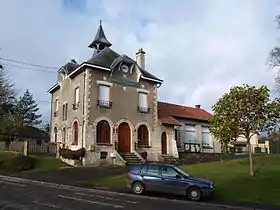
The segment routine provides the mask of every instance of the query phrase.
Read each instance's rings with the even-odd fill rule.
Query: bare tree
[[[270,69],[273,69],[277,70],[277,75],[276,73],[275,80],[276,89],[279,93],[280,91],[280,58],[280,43],[279,43],[270,51],[269,56],[268,62]],[[276,23],[278,28],[280,29],[280,15],[277,15],[275,21]]]

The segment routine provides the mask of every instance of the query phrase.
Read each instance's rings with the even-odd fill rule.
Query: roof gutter
[[[75,70],[68,75],[67,74],[67,78],[72,76],[73,75],[81,69],[85,67],[91,67],[100,69],[108,71],[112,71],[111,70],[110,68],[103,67],[96,65],[90,64],[85,62],[83,63]]]
[[[146,77],[145,77],[141,75],[141,78],[147,80],[148,80],[159,83],[161,84],[163,81],[164,80],[159,80],[153,79]]]
[[[67,77],[71,77],[73,75],[77,72],[84,67],[91,67],[103,70],[110,71],[112,70],[109,68],[104,67],[96,65],[90,64],[86,62],[85,62],[81,64],[77,69],[70,73]],[[162,84],[161,83],[164,81],[162,80],[157,80],[146,77],[145,77],[141,75],[141,78],[147,80],[148,80]]]
[[[60,88],[60,85],[59,84],[55,84],[54,86],[50,88],[47,92],[51,93],[53,91],[57,88]]]

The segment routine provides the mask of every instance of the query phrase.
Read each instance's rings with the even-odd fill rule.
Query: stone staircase
[[[166,163],[171,163],[171,164],[178,161],[178,158],[176,158],[171,155],[165,154],[167,155],[162,155],[163,161]]]
[[[142,163],[142,160],[137,157],[134,153],[120,153],[120,154],[127,163],[127,165],[140,164]]]

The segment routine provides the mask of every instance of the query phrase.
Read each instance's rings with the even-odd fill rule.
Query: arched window
[[[73,124],[73,145],[78,145],[78,124],[76,120]]]
[[[138,128],[137,132],[138,136],[138,146],[148,146],[149,144],[149,133],[146,125],[140,125]]]
[[[97,144],[110,144],[111,142],[111,131],[109,123],[105,120],[101,120],[103,121],[98,122],[97,126],[96,139]]]
[[[54,142],[57,143],[57,127],[54,127]]]
[[[66,140],[66,129],[64,126],[62,133],[62,143],[65,144]]]

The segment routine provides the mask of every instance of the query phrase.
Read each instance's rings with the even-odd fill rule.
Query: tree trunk
[[[249,156],[250,168],[250,176],[252,176],[253,178],[254,174],[253,165],[252,152],[251,147],[250,140],[248,140],[248,152]]]

